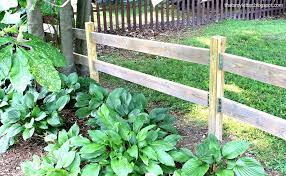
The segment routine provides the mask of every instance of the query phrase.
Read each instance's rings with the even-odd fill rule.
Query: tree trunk
[[[90,0],[78,0],[77,3],[77,13],[76,24],[76,28],[84,29],[85,27],[85,22],[87,22],[91,20],[91,5],[92,1]],[[76,45],[75,51],[78,53],[82,54],[87,55],[87,46],[86,41],[80,40],[78,39],[77,38],[75,47]],[[81,75],[85,75],[85,76],[89,74],[88,68],[86,66],[82,66],[81,65],[77,66],[78,71]]]
[[[43,19],[40,9],[40,5],[39,0],[36,4],[33,10],[32,8],[32,7],[34,0],[27,0],[27,6],[29,10],[27,14],[28,26],[28,32],[42,39],[44,39]],[[30,10],[31,8],[32,10]]]
[[[67,61],[67,65],[63,70],[63,72],[67,74],[71,73],[75,71],[75,66],[73,52],[73,12],[72,7],[70,2],[62,8],[60,10],[60,29],[61,41],[61,45],[62,51]],[[64,3],[69,0],[63,0],[62,2]]]

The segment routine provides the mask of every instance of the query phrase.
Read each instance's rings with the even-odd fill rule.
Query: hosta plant
[[[0,128],[0,153],[5,152],[9,146],[13,145],[20,135],[22,135],[23,139],[26,140],[36,134],[42,135],[44,132],[53,130],[58,127],[62,124],[62,121],[59,112],[65,105],[67,101],[56,101],[55,108],[51,111],[46,110],[44,105],[38,102],[43,102],[42,97],[43,99],[42,93],[39,93],[32,88],[23,94],[16,92],[13,94],[13,98],[11,100],[10,107],[0,114],[1,115],[0,119],[2,124]]]
[[[79,128],[75,123],[68,132],[62,129],[58,134],[50,134],[45,137],[45,141],[50,144],[44,149],[49,153],[47,155],[41,158],[38,156],[33,156],[33,161],[27,161],[22,164],[22,168],[24,175],[29,176],[77,176],[80,172],[80,166],[81,162],[79,154],[76,147],[71,144],[71,140],[75,137],[80,138],[79,132]]]
[[[176,175],[187,176],[202,176],[206,175],[223,176],[262,176],[266,174],[263,168],[259,162],[252,158],[243,155],[249,147],[249,143],[245,141],[235,141],[229,142],[222,146],[214,135],[209,135],[207,139],[197,146],[196,150],[195,155],[184,164],[181,171],[177,171]]]
[[[91,113],[96,111],[106,100],[107,94],[108,96],[108,91],[102,87],[96,84],[91,83],[89,87],[89,88],[88,92],[80,92],[77,94],[75,106],[75,107],[79,109],[76,111],[76,115],[81,118],[83,118],[91,115]]]

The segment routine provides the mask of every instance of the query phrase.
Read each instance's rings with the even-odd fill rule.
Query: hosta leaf
[[[93,164],[91,164],[87,165],[83,168],[81,176],[98,176],[100,171],[100,165],[95,163]]]
[[[159,175],[163,175],[163,171],[159,165],[153,162],[150,162],[148,166],[146,168],[149,174]]]
[[[136,159],[138,158],[138,149],[137,145],[133,145],[132,147],[128,148],[127,153],[132,157]]]
[[[22,50],[17,48],[16,52],[12,61],[12,67],[10,71],[10,80],[13,87],[15,89],[20,92],[23,92],[26,88],[29,83],[30,85],[30,82],[32,78],[32,76],[29,70],[30,69],[29,66],[28,61],[26,57],[23,53]]]
[[[227,143],[223,146],[222,150],[222,154],[225,158],[229,159],[233,159],[244,153],[248,149],[250,144],[248,143],[250,142],[244,141],[232,141]]]
[[[30,70],[33,75],[38,83],[43,86],[47,88],[51,91],[59,91],[61,88],[61,80],[59,76],[58,72],[54,67],[52,62],[48,59],[43,57],[36,52],[32,50],[31,51],[27,51],[24,49],[20,48],[20,49],[25,57],[28,59]]]
[[[80,118],[84,118],[90,115],[91,111],[88,107],[84,107],[82,108],[81,108],[76,111],[76,115]]]
[[[98,143],[102,144],[103,143],[107,140],[108,140],[108,137],[104,131],[100,130],[89,130],[88,133],[92,141]]]
[[[52,126],[55,127],[60,125],[61,123],[59,116],[55,111],[55,114],[54,112],[50,118],[48,118],[47,123]]]
[[[80,170],[81,159],[79,154],[77,152],[73,161],[68,168],[69,172],[70,170],[70,175],[73,176],[77,176],[80,172],[81,168]]]
[[[70,139],[71,145],[72,146],[77,146],[78,147],[79,146],[83,146],[90,143],[89,139],[85,138],[81,136],[75,136]]]
[[[74,161],[76,152],[74,151],[68,151],[70,152],[62,153],[62,156],[58,162],[56,166],[56,168],[66,168]]]
[[[50,135],[46,135],[44,138],[45,142],[53,142],[57,139],[57,135],[55,134],[48,134]]]
[[[176,146],[177,142],[181,139],[181,136],[180,135],[172,134],[173,135],[169,135],[164,138],[164,142],[165,141],[173,145],[174,146]]]
[[[25,123],[24,127],[25,125],[25,128],[32,128],[34,124],[34,120],[35,122],[34,118],[31,118],[30,122]]]
[[[29,129],[27,127],[23,132],[23,139],[26,140],[32,137],[33,133],[34,135],[35,128],[34,127]]]
[[[8,136],[3,136],[5,137],[0,138],[0,154],[5,153],[9,147],[9,144],[10,138],[6,137]]]
[[[146,127],[139,131],[136,137],[139,142],[145,140],[147,136],[149,130],[155,127],[157,125],[150,125]]]
[[[266,174],[263,168],[259,162],[252,158],[248,157],[242,157],[236,161],[236,164],[232,171],[234,171],[236,176],[262,176],[266,175]]]
[[[184,164],[182,168],[182,176],[204,176],[207,172],[209,168],[209,165],[206,163],[204,163],[196,158],[193,158],[191,159]]]
[[[220,169],[222,170],[218,170],[216,173],[216,176],[234,176],[234,174],[233,170],[225,169]]]
[[[162,150],[158,150],[156,151],[158,158],[159,161],[167,166],[175,166],[175,164],[173,158],[166,152]]]
[[[35,103],[35,99],[33,94],[31,93],[26,93],[24,96],[24,103],[26,106],[26,107],[30,108],[34,107]]]
[[[183,163],[187,161],[192,157],[193,157],[193,155],[189,155],[189,153],[188,153],[183,150],[176,150],[178,151],[173,150],[175,151],[170,151],[169,153],[172,157],[174,160],[174,161],[178,162]]]
[[[130,93],[126,89],[122,88],[116,88],[118,89],[114,89],[109,95],[106,101],[107,106],[112,109],[119,113],[122,116],[127,115],[129,112],[129,106],[132,99],[132,97]]]
[[[11,69],[12,63],[12,45],[10,45],[6,47],[1,50],[0,51],[0,80],[2,80],[8,77],[10,69]]]
[[[148,146],[146,147],[142,149],[141,148],[141,152],[145,155],[150,159],[155,160],[157,160],[157,152],[156,154],[155,150],[154,150],[150,147]]]
[[[221,153],[220,144],[217,138],[212,134],[210,134],[203,142],[196,147],[196,155],[203,161],[209,164],[211,164],[214,162],[219,162],[221,159]]]
[[[66,105],[70,100],[70,96],[69,95],[65,95],[60,97],[59,97],[57,101],[56,102],[56,107],[58,111],[61,111]]]
[[[78,125],[76,123],[69,129],[68,134],[68,136],[71,137],[79,135],[80,130]]]
[[[132,166],[128,161],[126,158],[122,157],[121,159],[112,159],[111,162],[111,166],[112,170],[116,173],[117,176],[129,176],[127,175],[133,171],[133,167]]]
[[[68,132],[67,134],[66,130],[61,130],[58,134],[58,143],[61,145],[65,143],[68,139]]]

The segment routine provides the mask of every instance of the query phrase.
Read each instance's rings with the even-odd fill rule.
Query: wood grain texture
[[[224,71],[219,68],[220,60],[220,54],[225,52],[226,42],[226,37],[216,36],[211,38],[210,57],[210,71],[209,92],[209,113],[208,128],[209,134],[213,134],[220,140],[222,140],[223,118],[223,114],[219,110],[219,105],[220,107],[219,101],[224,95]]]
[[[90,77],[98,82],[99,82],[99,77],[98,72],[95,67],[94,69],[93,62],[93,61],[97,60],[96,45],[95,40],[92,39],[91,32],[93,32],[95,27],[93,22],[86,22],[85,24],[86,34],[87,44],[88,58],[88,62]]]
[[[222,98],[222,112],[227,115],[245,123],[249,124],[259,129],[269,133],[286,140],[286,120],[255,109],[236,102],[225,98]]]
[[[108,34],[96,33],[92,33],[92,38],[98,43],[96,44],[101,44],[110,46],[123,49],[131,50],[154,55],[166,57],[175,59],[180,60],[207,65],[208,64],[209,50],[210,49],[199,48],[190,46],[174,44],[155,41],[141,39],[121,36],[114,35]]]
[[[207,102],[208,92],[206,91],[194,88],[167,80],[160,78],[136,71],[108,63],[101,61],[97,60],[94,62],[94,66],[101,72],[117,77],[148,88],[153,89],[166,94],[179,98],[183,100],[198,104],[205,106],[207,106]]]
[[[181,99],[187,101],[199,104],[204,106],[208,106],[208,92],[206,91],[194,88],[167,80],[160,78],[136,71],[132,70],[112,64],[97,60],[94,63],[94,64],[98,71],[117,77],[126,80],[158,91],[167,94]],[[74,55],[76,60],[76,64],[84,65],[88,66],[88,57],[74,52]]]
[[[223,60],[223,68],[225,71],[233,73],[246,77],[259,81],[280,87],[285,88],[286,88],[286,67],[279,66],[262,62],[242,57],[229,54],[222,54]]]

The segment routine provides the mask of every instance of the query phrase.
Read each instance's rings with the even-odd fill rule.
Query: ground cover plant
[[[100,100],[100,104],[96,106],[92,106],[88,108],[88,113],[81,117],[87,119],[91,127],[87,135],[81,134],[79,126],[75,123],[68,131],[63,130],[46,135],[45,140],[48,144],[44,149],[48,152],[44,157],[34,156],[33,161],[27,161],[22,164],[24,174],[28,176],[49,175],[67,176],[80,175],[84,176],[95,175],[115,175],[119,176],[151,174],[158,175],[196,175],[200,176],[216,174],[217,175],[234,175],[234,173],[241,176],[260,175],[265,175],[263,167],[254,159],[247,157],[238,158],[248,149],[249,143],[241,141],[227,143],[222,149],[218,140],[211,134],[202,144],[198,145],[195,156],[192,151],[186,148],[178,148],[177,143],[181,138],[174,126],[175,118],[169,114],[167,110],[159,107],[149,111],[145,108],[147,103],[145,96],[141,94],[132,94],[127,90],[122,88],[118,88],[109,93],[103,88],[98,85],[91,84],[89,89],[85,92],[78,92],[79,97],[84,93],[91,93]],[[75,105],[84,100],[83,99],[77,99]],[[87,100],[86,105],[94,101]],[[105,99],[101,92],[105,92]],[[218,168],[213,171],[214,165]],[[193,173],[194,168],[196,172]]]
[[[276,20],[246,21],[227,21],[181,32],[168,34],[169,38],[163,37],[164,41],[201,47],[208,47],[211,36],[220,35],[227,37],[227,52],[233,54],[247,57],[269,63],[286,66],[285,53],[285,47],[286,25],[285,20]],[[208,82],[209,78],[208,67],[200,65],[153,56],[148,56],[136,53],[129,54],[124,52],[122,55],[114,53],[101,55],[99,59],[129,68],[170,80],[201,89],[208,90]],[[285,90],[277,87],[268,85],[232,74],[226,73],[225,97],[286,119],[285,98]],[[278,139],[260,131],[232,120],[225,119],[225,137],[237,138],[254,142],[254,146],[251,150],[264,164],[276,171],[279,171],[282,175],[286,173],[286,165],[285,161],[286,147],[285,141]],[[167,106],[171,107],[172,111],[181,115],[186,127],[189,124],[196,124],[203,129],[205,128],[208,114],[207,109],[177,99],[133,84],[129,84],[121,80],[102,74],[101,79],[103,84],[116,87],[116,86],[127,87],[135,91],[143,92],[152,103],[156,106]]]

